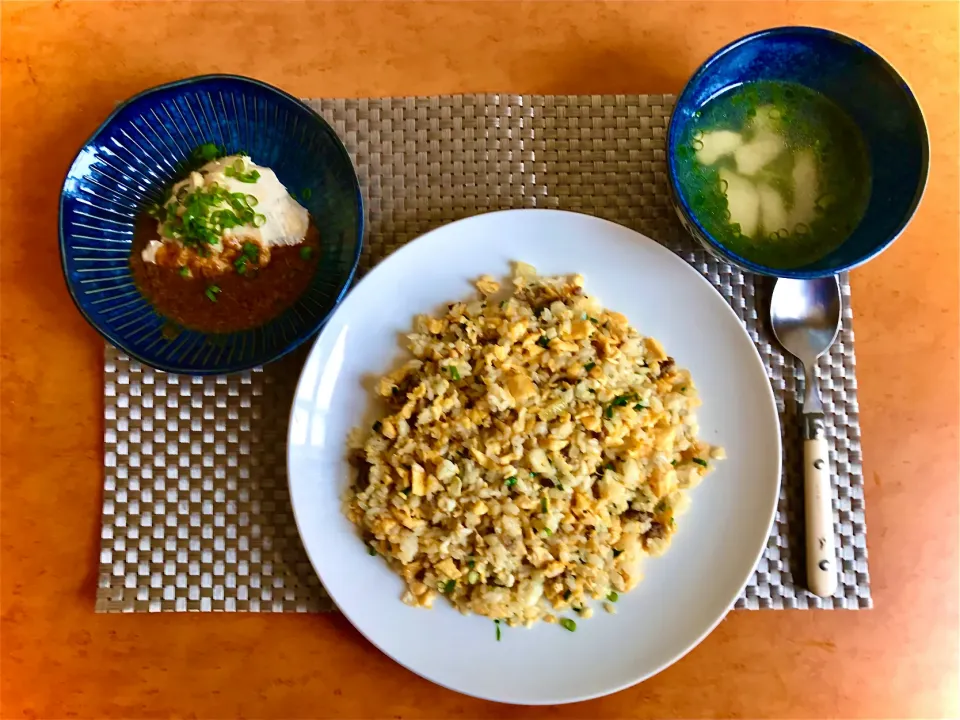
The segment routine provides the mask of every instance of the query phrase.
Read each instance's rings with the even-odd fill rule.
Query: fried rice
[[[583,277],[538,277],[532,266],[517,263],[509,295],[488,275],[476,282],[480,298],[450,304],[440,317],[417,316],[407,346],[414,357],[379,381],[377,391],[388,409],[371,427],[353,432],[351,447],[357,475],[345,498],[345,511],[373,553],[381,555],[406,583],[403,602],[428,608],[441,595],[464,613],[473,612],[512,625],[557,621],[559,613],[572,610],[590,617],[589,599],[613,601],[640,582],[640,559],[666,551],[690,489],[698,483],[724,451],[699,440],[694,410],[700,404],[690,373],[678,367],[657,340],[639,335],[622,314],[606,309],[583,292]],[[571,630],[576,624],[564,617],[562,625]]]

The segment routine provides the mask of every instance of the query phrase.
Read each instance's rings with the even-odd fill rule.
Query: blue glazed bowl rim
[[[75,306],[87,322],[99,335],[134,359],[152,368],[174,374],[199,376],[228,374],[242,371],[278,360],[290,353],[315,336],[339,305],[349,290],[357,270],[363,247],[365,224],[365,215],[362,195],[356,170],[345,146],[335,131],[322,116],[296,97],[274,86],[254,78],[232,74],[206,74],[182,79],[147,88],[119,104],[84,142],[70,163],[65,174],[59,202],[58,230],[62,274],[70,296]],[[93,143],[123,110],[143,98],[162,91],[217,80],[230,80],[258,87],[294,103],[305,111],[328,130],[328,134],[351,169],[358,212],[357,243],[350,269],[346,275],[331,307],[327,313],[318,319],[316,325],[272,356],[254,363],[246,362],[237,362],[215,369],[188,369],[147,358],[129,348],[123,340],[102,327],[90,316],[77,296],[70,278],[67,263],[67,248],[64,224],[64,204],[67,184],[72,169],[84,148]]]
[[[709,72],[716,61],[729,52],[745,44],[761,38],[784,35],[815,36],[825,37],[855,47],[881,64],[903,88],[907,97],[914,105],[922,130],[922,140],[921,177],[911,203],[900,225],[886,240],[858,259],[825,270],[802,270],[775,268],[755,263],[733,252],[714,239],[693,212],[683,196],[677,179],[675,147],[677,129],[671,121],[668,132],[667,145],[668,175],[672,194],[675,200],[682,208],[685,219],[693,224],[715,253],[743,269],[762,275],[800,279],[813,279],[837,274],[857,267],[871,260],[889,247],[903,232],[915,214],[925,191],[929,174],[929,133],[922,109],[912,89],[893,65],[877,52],[858,40],[829,29],[807,26],[782,26],[761,30],[744,36],[720,48],[705,60],[687,82],[677,99],[674,108],[674,114],[686,102],[694,84]]]

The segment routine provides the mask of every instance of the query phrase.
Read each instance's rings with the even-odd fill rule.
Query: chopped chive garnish
[[[501,634],[500,621],[498,620],[494,620],[496,633],[496,639],[498,642],[501,641]]]
[[[543,533],[547,536],[548,536],[552,535],[552,531],[547,527],[546,526],[543,530]]]
[[[563,599],[564,601],[568,601],[572,594],[570,590],[568,590],[563,594]]]
[[[696,457],[691,460],[696,463],[704,467],[708,467],[708,463],[706,460]]]
[[[224,175],[235,179],[240,182],[247,183],[254,183],[260,178],[260,174],[258,170],[254,169],[246,172],[243,160],[238,158],[232,165],[224,168]]]
[[[303,260],[308,261],[311,257],[313,252],[313,248],[309,246],[305,246],[300,249],[300,256]]]
[[[469,569],[473,569],[475,566],[475,559],[471,558],[467,560],[467,565]]]
[[[400,491],[404,496],[409,496],[411,489],[409,488],[405,488]]]
[[[191,155],[192,161],[201,161],[205,163],[226,155],[225,148],[214,143],[206,143],[195,148]]]
[[[512,487],[516,485],[517,481],[517,477],[516,476],[512,476],[508,478],[507,478],[505,482],[506,487]]]
[[[374,556],[378,555],[376,550],[373,546],[368,544],[367,548],[369,556]]]
[[[262,227],[266,221],[266,217],[262,214],[255,214],[253,219],[253,223],[254,227]]]
[[[382,429],[382,425],[381,421],[377,421],[373,424],[372,428],[374,432],[378,432]]]
[[[655,506],[654,510],[657,514],[665,512],[668,506],[666,500],[662,500]]]
[[[623,553],[623,550],[618,549],[614,549],[613,552],[613,557],[615,558],[619,556],[619,555]]]
[[[596,363],[594,362],[590,362],[584,366],[585,372],[589,372],[596,367]]]
[[[215,285],[211,285],[206,288],[205,293],[206,297],[212,302],[217,302],[217,295],[222,291],[219,287]]]
[[[561,626],[568,631],[573,632],[575,631],[577,626],[575,621],[569,618],[563,618],[559,621]]]
[[[672,460],[671,463],[672,466],[676,466],[677,464],[677,460]]]
[[[613,411],[614,407],[611,403],[606,409],[605,412],[605,416],[609,419],[613,417]]]
[[[500,302],[500,308],[505,308],[508,302],[507,300],[504,300]]]
[[[680,391],[681,393],[686,392],[687,388],[688,387],[684,386],[680,388]]]
[[[301,192],[301,198],[304,200],[309,200],[312,196],[312,190],[309,188],[304,188]]]
[[[179,273],[181,277],[190,277],[191,273],[189,268],[185,266],[179,269]]]
[[[461,377],[457,368],[452,365],[448,365],[447,368],[451,376],[452,380],[459,381]]]
[[[549,506],[548,500],[546,496],[541,496],[541,510],[544,514],[548,512]]]
[[[633,409],[636,411],[639,411],[646,408],[647,407],[639,403],[635,405],[634,405]]]
[[[545,335],[540,337],[537,341],[537,345],[544,348],[548,348],[550,341]]]
[[[591,322],[595,324],[599,324],[599,322],[597,318],[591,317],[589,318],[590,322]]]
[[[611,591],[607,596],[607,600],[611,602],[617,602],[619,597],[617,592],[615,591]]]
[[[443,592],[446,594],[450,594],[454,591],[456,584],[456,580],[448,580],[443,587]]]
[[[614,470],[614,466],[613,463],[608,463],[605,465],[605,469],[610,470]]]

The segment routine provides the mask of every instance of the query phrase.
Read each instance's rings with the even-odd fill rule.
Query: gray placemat
[[[784,474],[776,519],[763,557],[736,608],[870,608],[855,366],[848,279],[842,278],[845,307],[840,338],[819,366],[834,478],[834,524],[843,574],[835,596],[824,601],[803,590],[803,527],[802,462],[797,396],[801,376],[793,360],[785,359],[764,325],[770,284],[713,259],[684,235],[670,208],[665,169],[665,132],[672,96],[563,96],[459,95],[435,97],[311,101],[344,139],[358,170],[367,206],[368,233],[360,271],[364,271],[404,243],[437,226],[478,212],[519,207],[551,207],[584,212],[625,224],[665,244],[703,273],[728,300],[757,344],[775,391],[784,433]],[[299,543],[289,501],[284,467],[287,414],[305,350],[267,367],[228,377],[202,378],[168,375],[142,366],[108,345],[105,366],[105,488],[97,611],[111,612],[185,610],[314,611],[332,608]]]

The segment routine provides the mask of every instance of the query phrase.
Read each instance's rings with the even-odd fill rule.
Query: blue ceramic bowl
[[[261,82],[238,76],[214,75],[192,78],[147,90],[120,105],[84,145],[67,173],[61,196],[59,230],[63,271],[70,292],[81,313],[107,340],[143,363],[168,372],[199,375],[239,371],[277,359],[314,335],[343,297],[355,273],[362,247],[363,211],[358,180],[347,151],[331,127],[318,114],[292,96]],[[129,261],[135,217],[150,204],[162,201],[164,192],[181,174],[193,149],[209,141],[225,147],[228,153],[247,151],[255,162],[273,168],[283,184],[300,198],[318,227],[322,253],[313,282],[293,306],[262,327],[229,334],[211,334],[185,330],[175,333],[135,286]]]
[[[802,27],[785,27],[766,30],[745,37],[719,50],[698,69],[679,97],[671,119],[668,134],[668,173],[676,211],[688,231],[712,253],[746,270],[767,275],[796,278],[824,277],[860,265],[886,249],[902,232],[918,206],[927,179],[929,156],[927,132],[919,105],[904,81],[883,58],[857,41],[828,30]],[[759,265],[734,253],[716,241],[693,214],[678,184],[675,149],[696,112],[716,95],[741,83],[760,80],[791,81],[818,91],[844,109],[862,131],[872,166],[872,192],[864,217],[844,243],[822,259],[799,268],[781,269]]]

